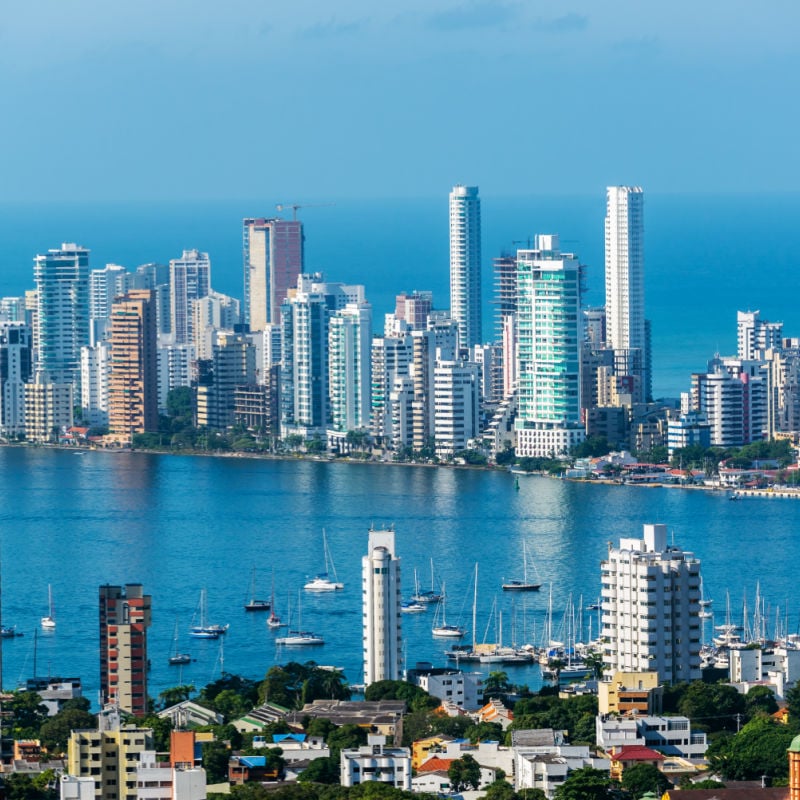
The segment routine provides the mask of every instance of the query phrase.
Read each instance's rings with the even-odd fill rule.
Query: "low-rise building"
[[[183,729],[211,725],[221,725],[224,721],[224,716],[218,713],[190,700],[186,700],[159,711],[157,716],[162,719],[169,719],[172,724],[173,729]]]
[[[206,800],[206,771],[200,767],[177,768],[168,763],[157,762],[155,751],[146,751],[140,754],[140,760],[136,772],[136,800]]]
[[[573,745],[564,744],[555,746],[528,746],[514,747],[514,765],[515,787],[517,791],[528,788],[539,788],[551,799],[555,791],[567,778],[570,772],[587,767],[602,770],[609,770],[610,762],[606,759],[593,757],[588,745]]]
[[[743,645],[739,647],[731,647],[729,651],[729,676],[732,683],[745,692],[752,685],[766,683],[774,687],[775,695],[780,698],[784,697],[785,691],[795,685],[800,676],[800,650],[786,647],[752,647]]]
[[[608,752],[614,747],[633,746],[644,746],[657,750],[666,755],[675,755],[691,759],[703,758],[708,746],[705,733],[691,730],[691,721],[686,716],[673,716],[669,717],[645,715],[633,715],[622,717],[611,715],[598,715],[596,719],[596,744]]]
[[[325,744],[323,736],[312,736],[302,733],[286,733],[284,734],[274,734],[269,742],[265,736],[254,736],[252,745],[254,749],[271,748],[276,747],[282,749],[282,756],[288,764],[301,761],[311,761],[321,757],[330,757],[330,748]]]
[[[385,783],[407,791],[411,791],[411,755],[408,747],[387,747],[385,736],[372,734],[368,736],[368,744],[357,748],[343,749],[340,754],[340,782],[342,786],[348,787],[371,781]]]
[[[407,707],[405,701],[390,700],[370,701],[315,700],[313,703],[307,704],[299,711],[293,712],[286,720],[291,725],[301,726],[305,718],[326,719],[338,726],[352,724],[387,737],[394,737]]]
[[[662,710],[663,688],[659,686],[659,677],[656,671],[632,672],[616,671],[609,681],[598,682],[598,711],[601,715],[612,714],[623,715],[633,712],[643,714],[660,714]]]
[[[480,708],[483,692],[483,676],[479,673],[468,673],[457,669],[447,668],[434,668],[430,662],[418,662],[414,669],[408,670],[407,680],[423,689],[431,695],[440,699],[444,702],[450,702],[467,710],[476,710]]]
[[[647,764],[660,769],[665,759],[664,755],[650,748],[635,745],[613,748],[609,754],[610,758],[610,776],[613,780],[620,781],[626,768],[640,764]]]

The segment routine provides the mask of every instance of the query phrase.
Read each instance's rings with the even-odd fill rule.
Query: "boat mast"
[[[476,616],[477,608],[477,595],[478,573],[478,564],[476,561],[475,569],[474,584],[473,603],[472,626],[472,650],[475,651],[476,647],[476,630],[477,620]]]

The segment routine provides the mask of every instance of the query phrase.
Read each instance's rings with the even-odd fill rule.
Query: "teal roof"
[[[788,749],[789,752],[800,752],[800,735],[797,735],[792,741]]]

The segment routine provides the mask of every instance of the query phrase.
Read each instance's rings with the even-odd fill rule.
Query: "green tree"
[[[509,680],[507,672],[502,671],[491,671],[484,683],[484,698],[504,696],[512,690],[512,686]]]
[[[356,748],[366,744],[367,740],[367,732],[359,726],[354,724],[346,724],[336,728],[330,732],[326,739],[326,743],[330,750],[331,757],[335,759],[338,763],[341,750]]]
[[[318,436],[316,436],[310,440],[306,440],[305,445],[306,451],[310,454],[321,454],[326,451],[326,443]]]
[[[653,792],[658,798],[673,785],[660,770],[652,764],[640,763],[628,767],[624,770],[621,781],[623,788],[630,792],[633,798],[639,798],[648,792]]]
[[[793,687],[787,690],[785,694],[785,699],[789,714],[789,720],[796,728],[800,728],[800,683],[796,683]]]
[[[754,686],[749,690],[745,696],[746,711],[748,718],[752,718],[758,714],[772,714],[778,710],[778,704],[773,691],[767,686]]]
[[[331,757],[314,759],[302,773],[298,776],[298,781],[304,783],[338,784],[340,779],[340,773],[339,760]]]
[[[193,392],[190,387],[177,387],[169,391],[167,398],[167,413],[171,419],[191,423],[193,416],[193,409],[194,403]]]
[[[728,737],[721,743],[715,742],[709,758],[712,770],[717,771],[727,780],[754,780],[765,774],[773,778],[788,778],[788,761],[786,752],[796,732],[788,727],[777,723],[767,717],[759,716],[743,727],[739,733]]]
[[[42,704],[41,697],[35,692],[19,691],[13,693],[12,700],[7,704],[5,709],[11,720],[10,728],[15,738],[36,738],[41,724],[47,719],[47,707]]]
[[[153,730],[154,745],[156,752],[168,752],[170,749],[170,737],[172,730],[172,721],[168,718],[161,718],[154,714],[150,714],[135,722],[142,728],[149,728]]]
[[[35,780],[31,776],[19,773],[11,773],[4,777],[5,796],[6,800],[55,800],[58,796],[58,791],[54,788],[43,787],[37,786]]]
[[[486,722],[482,722],[477,724],[473,724],[468,727],[465,732],[466,737],[474,744],[483,741],[491,741],[502,742],[504,738],[504,732],[500,723]]]
[[[678,703],[678,711],[697,725],[711,732],[723,730],[735,730],[746,710],[744,697],[732,686],[719,683],[715,684],[707,684],[700,681],[693,681],[684,691]]]
[[[505,780],[496,780],[487,787],[484,796],[485,800],[516,800],[516,794],[512,786]]]
[[[440,705],[440,700],[433,697],[419,687],[405,681],[383,680],[374,683],[367,687],[365,694],[365,699],[370,701],[385,700],[404,700],[412,711],[434,709]]]
[[[52,755],[65,753],[71,730],[88,729],[96,728],[96,719],[92,714],[78,708],[65,708],[55,715],[43,722],[39,729],[39,736],[42,746]]]
[[[564,782],[557,787],[554,796],[555,800],[610,800],[612,783],[607,772],[588,767],[584,767],[570,773]]]
[[[228,778],[228,764],[230,755],[230,751],[227,745],[223,741],[214,740],[203,745],[202,754],[202,765],[206,772],[207,780],[208,784],[227,782]]]
[[[465,754],[462,758],[453,760],[448,769],[448,777],[450,781],[452,791],[457,793],[469,788],[476,790],[480,787],[481,773],[480,764],[469,754]]]
[[[189,684],[187,685],[180,685],[166,689],[158,695],[158,707],[162,710],[178,704],[189,699],[191,695],[195,690],[194,685]]]

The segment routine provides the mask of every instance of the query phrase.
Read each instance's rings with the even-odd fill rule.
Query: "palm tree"
[[[484,684],[484,697],[495,696],[506,694],[511,691],[512,687],[506,672],[502,671],[491,671]]]

